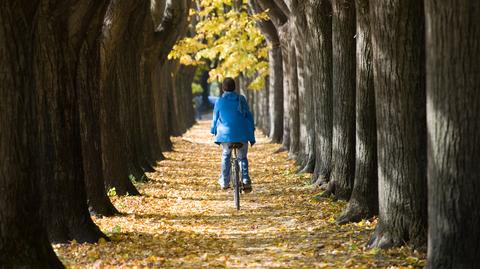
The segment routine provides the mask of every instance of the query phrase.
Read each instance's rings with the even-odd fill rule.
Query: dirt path
[[[138,185],[143,197],[113,197],[114,204],[125,215],[111,218],[95,219],[96,223],[112,238],[112,242],[101,242],[93,245],[89,244],[55,245],[56,251],[68,267],[73,268],[287,268],[337,268],[341,267],[362,268],[421,265],[425,262],[405,248],[387,252],[378,250],[364,250],[363,246],[375,224],[367,222],[342,226],[334,225],[334,218],[341,210],[345,203],[313,199],[318,191],[308,186],[309,175],[299,176],[294,173],[295,169],[285,154],[271,154],[279,147],[263,138],[251,149],[249,156],[254,192],[242,197],[242,209],[238,213],[233,206],[233,192],[220,190],[216,183],[220,167],[220,148],[211,143],[208,121],[202,121],[181,138],[174,138],[174,151],[166,153],[167,160],[160,162],[156,173],[150,174],[152,182]]]

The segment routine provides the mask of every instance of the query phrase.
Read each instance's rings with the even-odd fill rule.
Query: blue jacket
[[[253,117],[245,97],[234,92],[225,92],[216,102],[215,104],[211,129],[211,133],[215,135],[215,139],[214,142],[218,144],[225,142],[249,142],[253,145],[255,142],[254,130],[255,130]]]

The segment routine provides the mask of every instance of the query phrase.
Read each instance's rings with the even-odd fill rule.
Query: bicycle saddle
[[[229,146],[230,149],[239,149],[243,147],[243,143],[235,142],[233,144],[232,142]]]

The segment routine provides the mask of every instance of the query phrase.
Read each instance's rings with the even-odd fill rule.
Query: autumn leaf
[[[182,137],[173,137],[174,151],[165,153],[166,159],[158,163],[155,172],[147,175],[153,180],[138,187],[143,196],[113,196],[112,201],[122,214],[114,217],[93,219],[112,241],[99,240],[98,244],[78,244],[75,240],[67,245],[54,245],[54,249],[68,268],[388,268],[422,268],[425,264],[425,254],[413,252],[407,246],[386,251],[379,249],[366,249],[365,244],[369,239],[377,219],[366,220],[356,223],[339,226],[334,223],[336,217],[346,206],[346,202],[335,202],[330,199],[315,200],[318,190],[304,187],[304,180],[311,175],[297,175],[294,162],[288,159],[288,153],[273,154],[281,145],[269,143],[268,139],[257,133],[258,144],[249,150],[250,169],[254,191],[241,197],[241,211],[236,211],[233,204],[233,192],[218,189],[217,182],[220,169],[220,149],[209,140],[209,121],[202,121]]]

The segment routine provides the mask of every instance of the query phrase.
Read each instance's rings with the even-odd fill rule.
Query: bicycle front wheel
[[[239,168],[238,161],[235,161],[233,166],[232,169],[233,178],[234,184],[234,203],[237,210],[240,210],[240,185]]]

